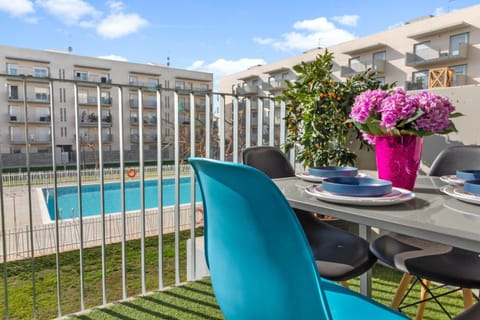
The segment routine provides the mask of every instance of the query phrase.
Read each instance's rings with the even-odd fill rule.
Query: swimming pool
[[[74,187],[61,187],[57,188],[59,213],[61,212],[61,219],[78,218],[79,214],[78,205],[78,189],[75,185]],[[82,212],[84,217],[100,215],[100,184],[82,186]],[[109,183],[104,185],[105,214],[117,213],[121,211],[121,203],[120,183]],[[140,181],[131,181],[125,183],[125,201],[126,211],[140,210]],[[158,180],[147,180],[144,185],[145,201],[145,209],[155,208],[158,207]],[[163,186],[163,206],[170,206],[175,204],[175,184],[174,179],[165,179],[162,184]],[[42,191],[50,219],[55,221],[54,200],[54,189],[50,188],[43,188]],[[180,178],[180,204],[190,203],[190,178]],[[196,201],[201,201],[201,196],[199,187],[197,183],[196,190]]]

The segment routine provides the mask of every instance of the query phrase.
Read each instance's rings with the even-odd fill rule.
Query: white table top
[[[445,184],[436,177],[418,176],[414,191],[415,198],[405,203],[386,206],[360,206],[330,203],[320,200],[306,193],[303,188],[313,183],[304,181],[298,178],[286,178],[274,180],[277,185],[286,197],[292,207],[313,212],[319,212],[359,224],[383,229],[451,245],[473,251],[480,252],[480,205],[466,203],[453,198],[439,191],[438,189]]]

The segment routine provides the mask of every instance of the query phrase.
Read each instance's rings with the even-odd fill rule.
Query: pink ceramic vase
[[[413,190],[417,175],[420,163],[423,143],[422,137],[413,135],[386,135],[375,137],[375,147],[378,178],[392,181],[392,186],[406,189]]]

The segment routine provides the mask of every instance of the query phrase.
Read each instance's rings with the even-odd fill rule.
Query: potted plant
[[[343,82],[337,81],[332,77],[333,54],[326,50],[323,54],[318,55],[315,60],[309,63],[303,62],[293,68],[298,75],[294,82],[286,81],[287,87],[278,99],[286,102],[286,122],[288,133],[284,147],[286,152],[296,147],[296,160],[302,163],[306,167],[311,167],[333,165],[354,165],[356,154],[349,148],[348,141],[352,138],[352,134],[359,134],[355,127],[350,123],[346,122],[349,116],[355,97],[359,94],[369,89],[389,89],[392,85],[382,85],[374,78],[375,73],[370,70],[357,74]]]
[[[447,98],[428,91],[422,91],[411,95],[400,88],[390,91],[382,90],[368,90],[357,96],[353,105],[348,123],[353,123],[360,131],[367,142],[375,145],[377,169],[380,178],[392,181],[393,186],[412,190],[416,179],[420,162],[423,143],[422,137],[437,134],[446,134],[457,131],[452,119],[461,116],[460,112],[455,112],[455,107]]]

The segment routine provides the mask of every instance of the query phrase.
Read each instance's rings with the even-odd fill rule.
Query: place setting
[[[321,183],[324,179],[334,177],[350,177],[354,176],[361,177],[366,177],[366,174],[362,173],[359,173],[357,167],[343,166],[322,166],[320,167],[316,167],[310,168],[306,171],[296,174],[297,177],[305,181],[310,182],[317,183]]]
[[[440,188],[440,191],[450,196],[459,200],[473,204],[480,205],[480,170],[457,170],[455,176],[442,176],[440,179],[448,184]]]
[[[358,170],[353,167],[321,167],[309,169],[309,174],[314,177],[318,178],[321,184],[316,184],[305,187],[305,192],[320,200],[341,204],[348,204],[364,206],[382,206],[398,204],[411,200],[415,197],[414,193],[409,190],[393,187],[391,181],[380,179],[370,178],[365,175],[358,175]]]

